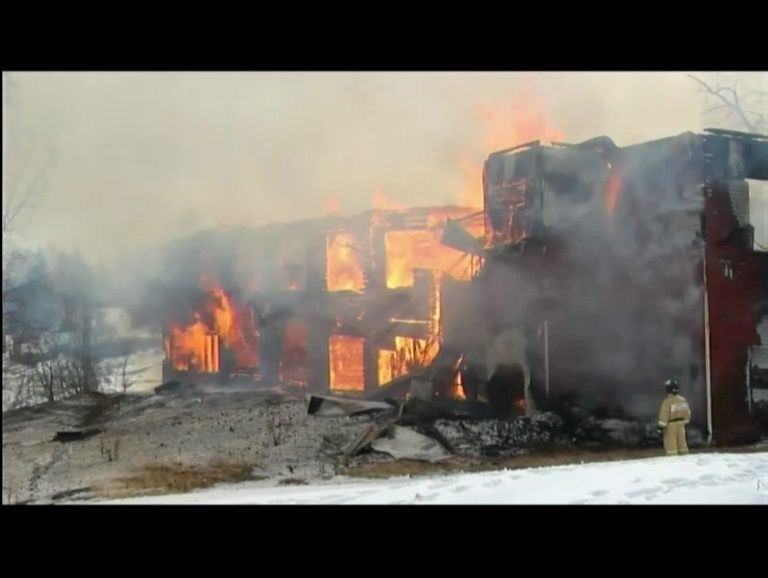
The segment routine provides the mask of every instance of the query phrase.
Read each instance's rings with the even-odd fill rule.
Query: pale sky
[[[702,97],[685,73],[227,73],[56,73],[8,73],[3,80],[4,194],[11,177],[43,173],[38,203],[19,223],[19,233],[36,245],[81,249],[88,255],[103,257],[212,226],[248,225],[315,217],[325,214],[332,200],[347,214],[370,208],[375,193],[406,205],[459,203],[469,183],[481,184],[465,164],[480,166],[490,151],[515,144],[537,128],[570,143],[606,134],[623,145],[702,129]],[[522,116],[530,125],[524,131],[514,126]]]

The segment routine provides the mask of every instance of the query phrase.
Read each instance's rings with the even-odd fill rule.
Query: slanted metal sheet
[[[371,443],[371,448],[377,451],[389,454],[396,459],[409,459],[422,461],[435,462],[448,458],[451,454],[436,441],[411,429],[400,426],[391,426],[391,436],[380,437]]]
[[[385,402],[336,397],[312,395],[309,400],[308,411],[308,415],[327,416],[348,416],[371,412],[379,412],[393,409],[393,406]]]

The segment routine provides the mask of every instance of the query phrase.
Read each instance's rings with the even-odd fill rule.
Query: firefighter
[[[663,437],[664,448],[667,455],[683,455],[688,453],[686,438],[685,426],[690,422],[691,414],[687,400],[679,394],[679,383],[674,379],[669,379],[665,384],[667,395],[662,403],[659,414],[658,427]]]

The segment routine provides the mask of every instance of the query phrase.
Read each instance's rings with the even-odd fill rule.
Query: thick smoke
[[[4,103],[4,137],[12,132],[29,145],[25,154],[4,154],[4,197],[9,173],[37,163],[46,167],[45,191],[19,225],[26,243],[60,251],[80,251],[88,260],[104,264],[95,275],[106,301],[126,306],[136,323],[158,327],[158,317],[174,299],[182,312],[184,299],[195,299],[203,269],[249,298],[251,264],[269,256],[274,247],[249,241],[248,227],[323,216],[332,200],[348,215],[371,208],[375,192],[382,191],[395,203],[414,206],[460,203],[468,182],[460,158],[479,166],[493,149],[517,143],[518,130],[510,125],[508,144],[503,129],[488,137],[488,109],[501,110],[496,124],[513,123],[521,93],[545,119],[565,141],[578,142],[605,133],[621,146],[702,128],[697,87],[680,73],[12,73],[14,100]],[[676,312],[687,311],[700,296],[694,284],[680,289],[658,318],[643,315],[643,304],[657,298],[671,251],[685,252],[691,240],[689,225],[679,229],[670,217],[667,231],[628,226],[632,213],[619,213],[610,224],[585,218],[564,194],[559,223],[564,236],[578,229],[580,242],[569,249],[580,264],[594,272],[602,296],[620,287],[645,295],[640,299],[618,293],[617,302],[634,302],[636,308],[597,327],[586,312],[580,326],[599,332],[606,354],[594,355],[564,340],[561,348],[585,354],[574,361],[584,366],[584,375],[629,375],[638,382],[656,378],[631,365],[634,335],[658,334],[658,349],[644,354],[646,368],[665,358],[677,334]],[[522,305],[538,300],[538,289],[521,276],[511,281]],[[585,313],[599,298],[577,284],[586,280],[574,276],[573,301],[585,300]],[[668,370],[677,372],[683,363],[675,361]],[[271,279],[280,273],[265,269]],[[472,181],[480,188],[479,172]]]
[[[544,370],[542,326],[547,321],[552,394],[577,393],[585,404],[640,417],[650,417],[656,410],[664,379],[677,377],[700,419],[704,413],[703,320],[703,296],[701,218],[703,207],[701,153],[697,139],[683,135],[678,138],[621,149],[609,148],[605,156],[592,148],[552,151],[543,161],[543,206],[540,212],[536,194],[529,194],[531,240],[522,254],[508,258],[504,263],[496,258],[487,266],[472,307],[456,307],[450,331],[460,339],[468,333],[463,328],[488,322],[489,340],[513,326],[525,331],[534,388],[542,393]],[[490,184],[517,179],[514,158],[490,160],[485,173]],[[611,171],[606,169],[609,161],[621,177],[618,198],[613,204],[607,200]],[[536,246],[536,237],[547,240],[545,254]],[[537,215],[543,216],[545,230],[535,231]],[[467,339],[475,343],[479,336],[472,334]],[[471,347],[471,343],[459,343],[458,348]]]
[[[334,198],[344,212],[353,213],[370,207],[375,190],[405,205],[431,205],[459,201],[467,179],[457,159],[465,155],[479,166],[489,152],[488,127],[482,120],[482,107],[509,110],[523,92],[567,139],[576,141],[607,133],[621,145],[699,128],[699,98],[693,84],[684,74],[339,73],[11,73],[15,99],[6,106],[4,126],[35,138],[40,145],[31,155],[42,154],[43,144],[57,153],[44,199],[25,221],[26,236],[41,244],[80,249],[86,256],[112,260],[119,254],[209,227],[261,224],[321,216]],[[510,115],[501,115],[499,122],[511,122]],[[509,126],[510,140],[517,133]]]

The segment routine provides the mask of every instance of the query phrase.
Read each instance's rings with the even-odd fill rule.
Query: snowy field
[[[755,453],[712,453],[675,457],[663,457],[638,460],[498,471],[417,478],[394,478],[383,480],[348,480],[332,483],[277,487],[261,481],[218,487],[186,494],[135,498],[99,503],[128,504],[764,504],[768,505],[768,452]]]

